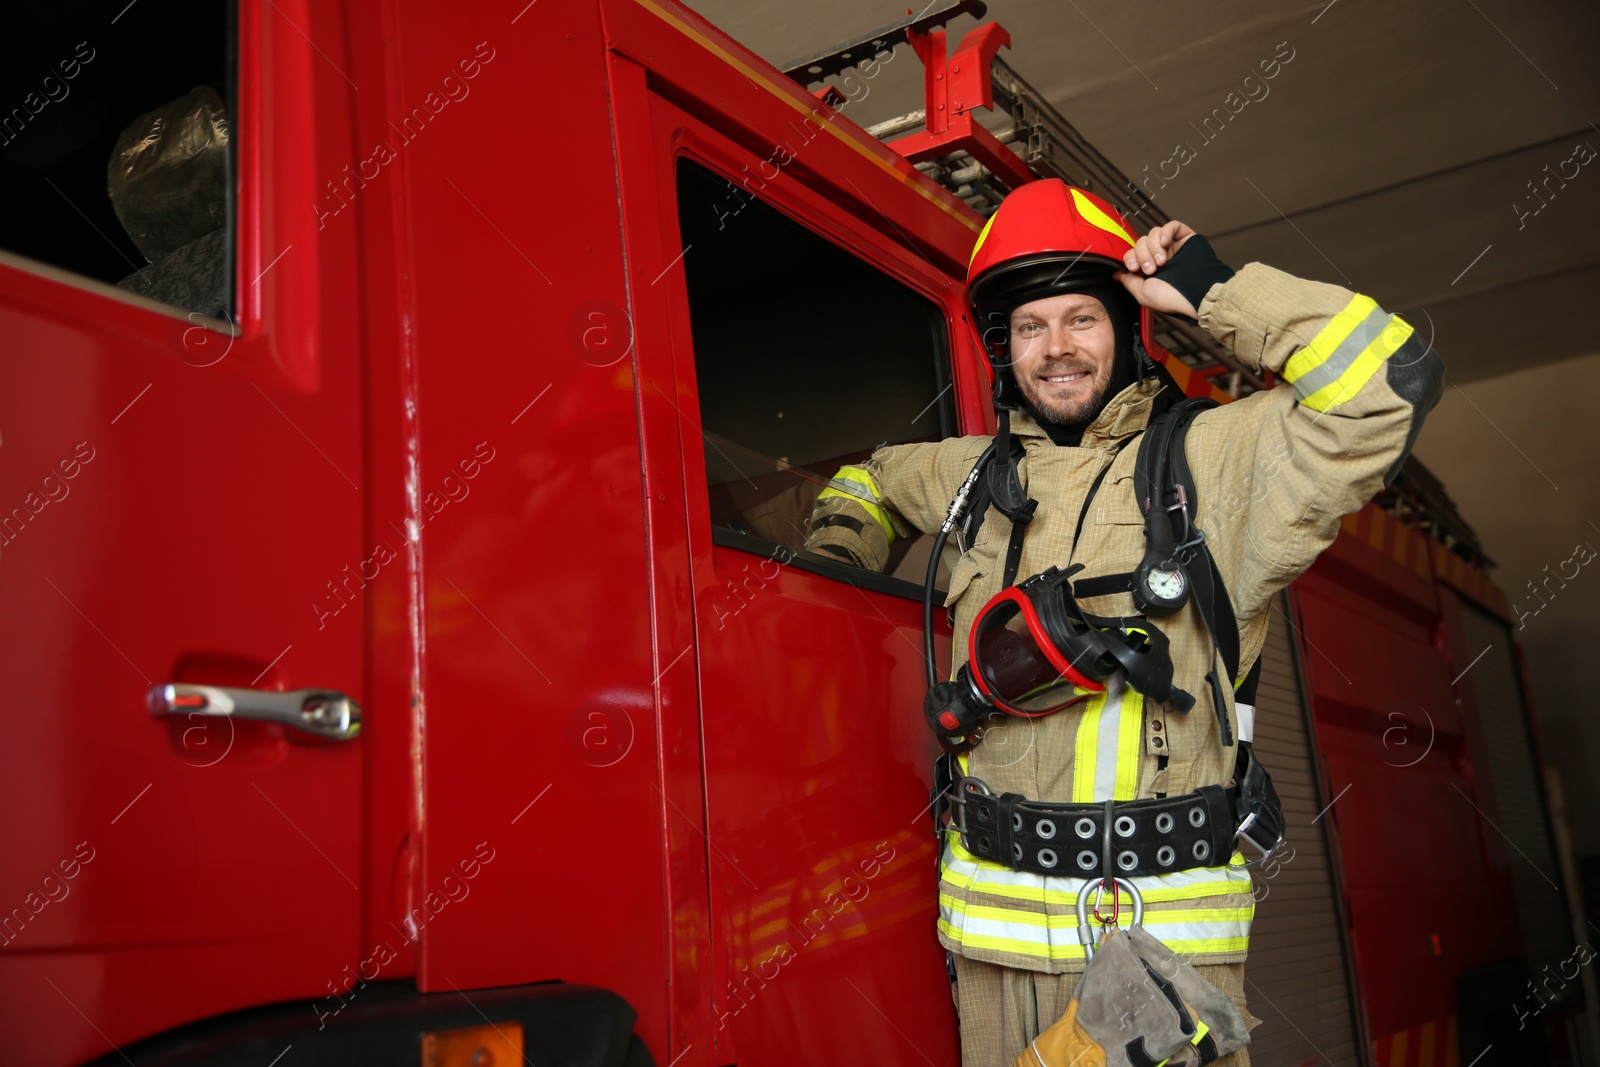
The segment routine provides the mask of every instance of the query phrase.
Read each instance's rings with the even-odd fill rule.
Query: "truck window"
[[[0,250],[10,265],[44,264],[211,317],[232,321],[233,59],[230,3],[110,0],[106,3],[35,5],[0,37],[0,203]]]
[[[940,439],[953,432],[947,323],[937,304],[818,235],[728,180],[685,158],[677,164],[680,221],[702,424],[712,526],[725,544],[731,534],[746,539],[751,550],[769,553],[774,542],[802,552],[812,505],[839,467],[865,459],[879,445]],[[885,572],[921,584],[931,537],[896,540]],[[816,556],[829,565],[805,568],[845,578],[849,569],[830,556]]]

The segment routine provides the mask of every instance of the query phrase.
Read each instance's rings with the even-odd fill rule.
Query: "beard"
[[[1104,407],[1112,375],[1112,368],[1108,365],[1097,369],[1091,362],[1064,361],[1042,368],[1050,375],[1088,373],[1087,386],[1070,398],[1046,395],[1046,388],[1037,377],[1019,378],[1018,385],[1032,413],[1039,422],[1065,427],[1080,427],[1092,422]]]

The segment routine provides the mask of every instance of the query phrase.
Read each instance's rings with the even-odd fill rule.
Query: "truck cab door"
[[[952,363],[952,335],[961,328],[960,283],[928,261],[657,95],[649,100],[662,237],[659,267],[671,324],[672,359],[645,366],[642,397],[671,396],[671,421],[681,442],[704,780],[703,846],[709,874],[710,986],[717,1063],[814,1062],[956,1063],[958,1051],[943,951],[936,940],[935,839],[927,808],[937,746],[920,717],[924,677],[920,599],[931,537],[897,541],[884,574],[803,551],[811,506],[841,465],[862,461],[879,445],[940,439],[957,432],[960,401],[971,415],[982,386],[972,369]],[[863,163],[857,188],[882,190],[882,175]],[[937,655],[947,663],[948,630],[940,611]]]
[[[8,42],[71,92],[43,107],[10,147],[0,177],[10,206],[0,232],[0,617],[8,709],[0,723],[0,814],[7,828],[0,870],[0,1029],[8,1063],[75,1064],[195,1019],[272,1001],[340,992],[360,954],[363,745],[355,717],[365,702],[363,589],[377,568],[364,533],[362,359],[352,226],[316,233],[314,176],[349,141],[348,117],[325,102],[340,74],[320,63],[298,25],[338,56],[338,13],[314,16],[299,2],[176,20],[160,8],[111,3],[85,47],[73,11],[45,17],[38,36]],[[106,193],[106,171],[120,131],[199,84],[214,87],[225,110],[227,172],[179,196],[222,204],[219,228],[197,238],[169,219],[193,271],[221,270],[227,308],[197,308],[181,283],[138,296],[116,281],[156,270],[126,233]]]

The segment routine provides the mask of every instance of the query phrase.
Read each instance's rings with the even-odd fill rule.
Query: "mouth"
[[[1042,375],[1037,379],[1042,383],[1053,386],[1067,386],[1089,378],[1088,372],[1076,372],[1060,374]]]

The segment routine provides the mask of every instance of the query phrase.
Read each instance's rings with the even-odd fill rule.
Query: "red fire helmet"
[[[1017,307],[1028,302],[1097,285],[1117,285],[1111,273],[1124,269],[1123,257],[1135,242],[1134,232],[1116,208],[1098,196],[1051,177],[1028,183],[1008,195],[980,232],[970,258],[968,272],[968,306],[970,318],[994,376],[996,404],[1013,407],[1021,400],[1011,374],[998,372],[1008,367],[1009,315]],[[1148,352],[1162,351],[1152,342],[1150,311],[1140,308],[1140,338]]]

